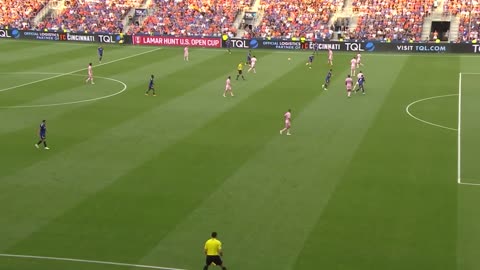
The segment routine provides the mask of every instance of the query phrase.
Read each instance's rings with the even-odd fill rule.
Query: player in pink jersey
[[[185,48],[184,46],[184,61],[189,61],[189,50],[187,45]]]
[[[287,132],[286,135],[291,135],[289,131],[291,126],[291,109],[290,109],[284,114],[285,122],[285,127],[281,130],[280,131],[281,136],[285,130]]]
[[[357,62],[356,65],[357,63],[357,68],[359,68],[359,67],[364,65],[361,63],[361,55],[359,52],[357,55],[357,60],[356,58]]]
[[[351,60],[351,74],[350,74],[352,77],[355,76],[356,70],[356,66],[357,64],[356,59],[354,56]]]
[[[256,73],[256,62],[257,60],[255,56],[254,56],[250,59],[251,65],[247,72],[248,74],[253,68],[253,73]]]
[[[225,89],[223,95],[223,97],[226,97],[226,94],[229,93],[233,97],[234,95],[232,91],[231,84],[231,78],[232,77],[228,76],[226,82]]]
[[[88,68],[88,76],[86,80],[86,82],[87,84],[90,80],[91,84],[94,84],[93,77],[92,63],[89,63]]]
[[[347,96],[350,97],[351,95],[353,83],[353,80],[350,75],[347,75],[347,77],[345,81],[346,88],[347,92]]]
[[[333,52],[330,48],[328,51],[328,60],[327,64],[330,64],[328,65],[333,66]]]

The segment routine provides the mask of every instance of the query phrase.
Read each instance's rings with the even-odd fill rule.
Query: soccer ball
[[[288,60],[289,61],[292,59],[289,57]]]

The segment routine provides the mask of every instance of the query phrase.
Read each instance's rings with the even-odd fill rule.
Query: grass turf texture
[[[2,40],[0,55],[0,106],[34,105],[75,101],[108,95],[122,90],[120,83],[98,78],[95,85],[84,85],[85,70],[5,91],[1,90],[54,76],[36,72],[65,73],[82,69],[93,61],[95,75],[120,80],[129,86],[126,92],[101,101],[42,108],[0,109],[2,146],[0,180],[0,253],[9,253],[133,263],[200,270],[204,261],[202,248],[211,231],[217,231],[224,244],[226,265],[231,269],[449,269],[479,269],[478,244],[480,238],[479,187],[457,185],[457,133],[418,122],[404,112],[410,102],[426,97],[458,93],[458,72],[477,72],[478,58],[452,55],[388,55],[364,54],[367,96],[357,94],[347,100],[343,82],[348,71],[351,54],[335,53],[333,79],[328,91],[322,91],[321,85],[328,69],[324,52],[317,56],[311,70],[305,66],[308,54],[304,52],[253,51],[258,59],[257,74],[246,74],[247,81],[233,81],[234,98],[222,98],[224,82],[228,74],[235,78],[236,65],[245,59],[246,51],[236,50],[230,55],[223,50],[191,49],[189,63],[183,61],[182,48],[106,46],[103,66],[98,66],[95,45],[13,41]],[[465,109],[462,118],[465,124],[462,158],[472,179],[480,179],[480,171],[474,167],[478,133],[475,123],[480,97],[474,88],[480,76],[470,75],[463,83]],[[417,117],[452,128],[457,126],[457,100],[455,96],[418,103],[410,109]],[[0,257],[0,269],[19,270],[94,269],[130,269],[120,266]],[[47,118],[50,151],[34,148],[39,122]],[[291,107],[293,113],[293,136],[280,136],[277,131],[283,127],[283,113]],[[156,75],[157,97],[144,96],[150,74]],[[125,60],[105,64],[129,56]]]

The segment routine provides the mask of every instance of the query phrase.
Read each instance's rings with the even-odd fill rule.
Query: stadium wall
[[[71,33],[63,32],[53,32],[26,30],[10,29],[0,29],[0,39],[45,40],[51,41],[66,42],[100,43],[119,44],[145,45],[152,46],[182,46],[216,48],[226,48],[228,45],[227,41],[217,37],[185,37],[163,36],[138,35],[108,34]],[[480,54],[480,44],[464,43],[388,43],[368,41],[362,42],[335,42],[317,41],[318,49],[349,52],[369,52],[373,53],[378,52],[389,53],[461,53]],[[243,39],[233,38],[228,40],[230,48],[251,49],[299,50],[305,49],[314,50],[314,41],[309,41],[301,42],[301,41],[281,39]]]

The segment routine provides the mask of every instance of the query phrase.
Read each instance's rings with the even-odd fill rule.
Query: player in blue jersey
[[[150,91],[154,92],[153,93],[153,96],[156,96],[154,85],[154,75],[151,75],[151,77],[149,83],[148,89],[145,94],[146,95],[148,96]]]
[[[103,50],[104,50],[102,46],[99,46],[97,50],[98,50],[99,63],[100,61],[100,64],[103,58]]]
[[[354,92],[358,92],[360,89],[362,92],[362,94],[365,94],[364,84],[365,82],[365,78],[363,74],[360,74],[362,75],[358,78],[357,82],[358,86],[358,89]]]
[[[314,54],[310,55],[308,58],[308,62],[306,63],[307,67],[308,65],[310,69],[312,68],[312,64],[314,59]]]
[[[226,43],[227,50],[230,55],[231,53],[231,46],[232,44],[230,38],[228,38],[225,43]]]
[[[251,55],[251,50],[249,50],[247,54],[246,65],[250,65],[251,63],[252,53]]]
[[[332,75],[332,69],[330,69],[325,78],[325,82],[322,86],[322,87],[324,90],[328,90],[328,88]]]
[[[42,120],[42,121],[40,125],[39,134],[40,139],[38,143],[35,144],[35,146],[37,149],[42,142],[44,146],[44,149],[48,150],[51,149],[47,146],[46,139],[46,135],[47,129],[46,124],[46,120]]]
[[[313,53],[316,54],[318,53],[319,48],[319,44],[315,42],[313,44]]]

